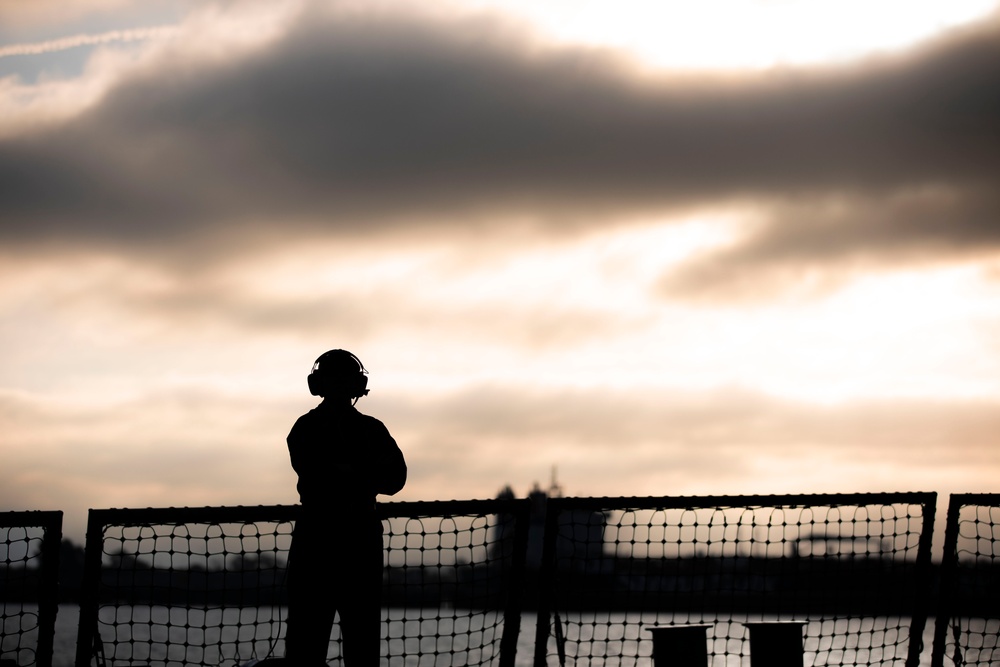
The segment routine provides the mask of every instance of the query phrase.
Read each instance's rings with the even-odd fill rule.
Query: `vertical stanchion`
[[[940,587],[931,662],[931,667],[943,667],[947,649],[948,631],[951,624],[957,580],[958,554],[958,540],[960,516],[963,502],[967,496],[963,494],[951,494],[946,517],[946,525],[943,552],[940,571]]]
[[[81,590],[80,608],[75,667],[90,667],[95,652],[93,647],[102,645],[98,629],[98,614],[103,550],[104,520],[107,511],[90,509],[88,513],[88,524],[86,537],[84,571]]]
[[[916,566],[916,582],[909,633],[906,667],[919,667],[923,650],[923,636],[929,614],[930,596],[933,587],[931,555],[932,542],[937,504],[937,493],[922,494],[926,497],[921,504],[923,519],[918,548]]]
[[[744,623],[749,632],[750,654],[750,667],[803,667],[803,641],[802,637],[804,622],[763,622],[761,623]]]
[[[39,601],[38,639],[36,659],[36,667],[50,667],[53,663],[55,623],[58,610],[59,563],[62,534],[62,521],[63,513],[59,511],[38,513],[45,518],[46,525],[41,550],[41,562],[42,580]]]
[[[653,638],[652,658],[654,667],[708,667],[707,631],[710,626],[706,625],[689,625],[687,626],[668,626],[648,628]]]

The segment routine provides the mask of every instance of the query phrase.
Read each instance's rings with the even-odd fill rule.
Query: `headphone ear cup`
[[[359,372],[353,379],[342,380],[339,382],[334,382],[332,388],[324,380],[323,374],[319,372],[314,372],[307,376],[307,382],[311,395],[325,397],[331,390],[337,393],[348,393],[350,398],[356,398],[367,395],[368,391],[367,387],[368,379],[367,375]]]

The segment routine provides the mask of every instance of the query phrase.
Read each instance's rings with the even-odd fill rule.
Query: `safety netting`
[[[936,497],[933,493],[676,498],[549,498],[535,665],[613,666],[650,665],[653,628],[706,625],[708,665],[749,665],[748,623],[801,622],[804,663],[810,665],[917,665],[927,613],[931,537]]]
[[[941,606],[936,621],[934,666],[995,666],[1000,664],[1000,603],[1000,494],[957,494],[950,497],[947,529],[942,566]]]
[[[238,665],[284,654],[285,574],[297,507],[270,507],[91,510],[87,549],[88,569],[81,612],[77,662],[113,665]],[[524,550],[517,532],[526,530],[527,501],[497,500],[381,504],[384,536],[383,625],[382,662],[392,666],[511,665],[520,620],[519,575]],[[335,623],[327,659],[334,665],[342,663],[339,631]]]
[[[24,667],[35,665],[46,667],[51,664],[58,569],[58,551],[61,534],[62,512],[0,512],[0,659]]]

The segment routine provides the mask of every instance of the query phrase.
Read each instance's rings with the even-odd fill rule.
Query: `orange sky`
[[[294,419],[313,405],[304,378],[317,354],[339,346],[357,352],[371,372],[371,393],[357,407],[384,420],[409,458],[411,480],[399,499],[489,498],[508,482],[521,495],[558,465],[559,481],[571,496],[880,491],[1000,492],[1000,198],[994,186],[1000,176],[1000,32],[995,3],[853,4],[726,2],[724,9],[747,29],[734,33],[701,12],[660,4],[454,2],[419,12],[391,3],[206,3],[92,1],[62,12],[55,3],[0,3],[0,342],[0,428],[4,459],[0,509],[63,509],[71,536],[81,535],[87,508],[296,502],[284,438]]]

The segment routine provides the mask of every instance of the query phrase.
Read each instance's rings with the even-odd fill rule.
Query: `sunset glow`
[[[788,0],[722,0],[710,2],[665,2],[645,0],[606,1],[598,0],[552,0],[540,2],[514,0],[467,0],[456,5],[502,10],[525,18],[558,40],[626,50],[659,67],[706,69],[755,69],[781,65],[816,65],[844,61],[880,52],[902,49],[949,29],[988,16],[997,6],[989,0],[966,0],[944,3],[895,0],[870,1]]]
[[[491,497],[508,483],[521,495],[556,467],[567,494],[582,495],[891,491],[986,492],[1000,491],[1000,239],[998,233],[1000,25],[995,2],[503,2],[468,0],[417,10],[410,4],[306,1],[273,3],[94,2],[0,4],[0,344],[0,422],[4,462],[0,502],[7,509],[63,509],[70,537],[79,537],[87,507],[293,503],[296,497],[284,439],[295,417],[314,405],[304,378],[316,356],[333,347],[355,351],[371,372],[371,393],[357,407],[385,421],[410,461],[411,477],[399,500]]]

